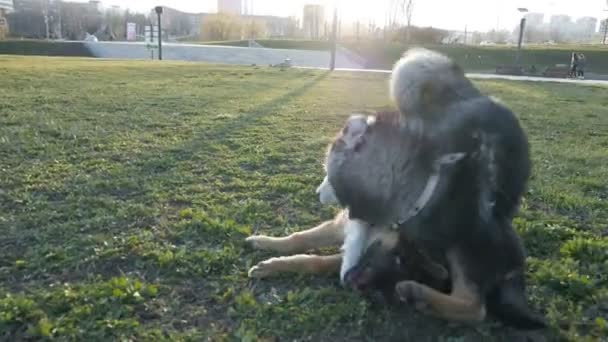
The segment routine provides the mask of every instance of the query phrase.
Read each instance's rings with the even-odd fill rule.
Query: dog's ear
[[[360,145],[364,142],[364,136],[373,120],[369,117],[362,115],[352,115],[347,121],[342,131],[341,139],[344,143],[347,149],[352,149],[357,150]]]

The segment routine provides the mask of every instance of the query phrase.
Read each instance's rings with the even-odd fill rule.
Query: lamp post
[[[159,60],[162,60],[162,31],[161,20],[161,16],[163,12],[163,7],[161,6],[155,6],[155,11],[157,15],[158,21],[158,48],[159,50],[158,54]]]
[[[603,41],[604,46],[606,43],[607,38],[608,34],[608,16],[604,21],[604,26]],[[607,9],[603,11],[608,11],[608,9]],[[607,0],[607,4],[608,4],[608,0]]]
[[[522,17],[520,21],[520,27],[519,32],[518,45],[516,55],[516,64],[519,68],[520,64],[521,54],[521,49],[523,38],[524,31],[525,27],[525,17]],[[522,13],[524,13],[528,12],[528,8],[518,8],[517,10]]]
[[[332,32],[331,52],[330,69],[332,72],[335,68],[336,54],[337,36],[338,14],[337,9],[337,5],[334,10],[334,14]]]

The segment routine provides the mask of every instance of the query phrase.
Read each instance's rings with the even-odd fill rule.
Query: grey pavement
[[[330,59],[330,53],[326,51],[296,50],[240,47],[209,45],[163,43],[163,59],[168,60],[197,61],[203,61],[207,62],[249,65],[254,64],[261,65],[278,64],[284,62],[286,58],[290,58],[294,66],[309,67],[324,67],[329,65]],[[95,57],[104,58],[131,59],[151,59],[151,53],[145,43],[131,42],[83,42]],[[343,68],[359,69],[364,67],[345,53],[338,51],[336,58],[336,66]],[[158,53],[156,48],[154,55]]]
[[[260,65],[278,64],[284,62],[286,58],[290,58],[294,67],[321,69],[328,69],[330,58],[330,52],[324,51],[258,48],[175,43],[163,43],[163,59],[168,60],[195,61],[247,65],[255,64]],[[151,54],[145,43],[137,42],[84,42],[94,56],[101,58],[132,59],[150,59]],[[608,80],[581,80],[525,76],[503,75],[479,73],[468,73],[467,77],[474,79],[501,79],[519,81],[570,83],[572,84],[608,86]],[[363,69],[364,60],[345,49],[338,48],[336,58],[336,71],[390,73],[390,70]],[[159,52],[155,50],[155,56]]]

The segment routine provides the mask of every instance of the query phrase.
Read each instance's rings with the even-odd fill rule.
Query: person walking
[[[577,76],[582,79],[584,79],[584,74],[586,63],[586,58],[584,54],[580,53],[578,55],[577,72]]]
[[[571,57],[570,72],[570,77],[572,78],[576,78],[577,76],[578,59],[578,55],[574,52],[573,52]]]

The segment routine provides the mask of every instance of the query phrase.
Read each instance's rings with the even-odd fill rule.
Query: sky
[[[525,1],[511,0],[414,0],[414,10],[411,24],[419,26],[431,26],[445,29],[464,30],[466,25],[469,31],[486,31],[492,29],[506,29],[511,30],[517,25],[521,15],[517,10],[518,6],[526,8],[531,12],[544,12],[546,22],[552,14],[567,14],[575,18],[583,16],[590,16],[598,18],[608,17],[608,12],[603,11],[608,8],[608,0],[529,0]],[[366,22],[373,21],[381,27],[384,23],[387,9],[391,0],[248,0],[253,2],[253,8],[254,14],[266,15],[293,16],[300,17],[303,5],[307,3],[318,3],[326,5],[329,10],[337,4],[342,21],[357,21]],[[118,5],[123,8],[127,7],[134,11],[147,12],[156,5],[164,5],[188,12],[215,12],[217,8],[217,0],[101,0],[106,5]]]

